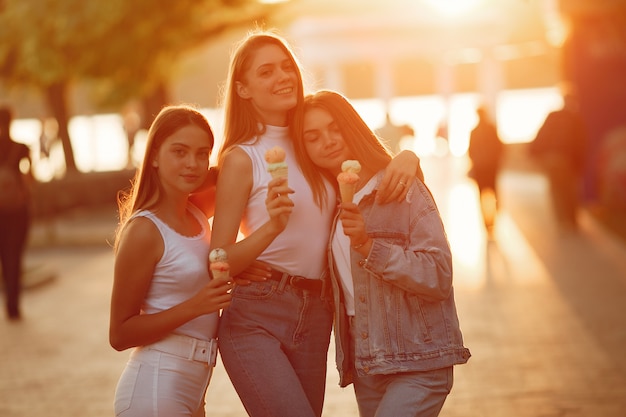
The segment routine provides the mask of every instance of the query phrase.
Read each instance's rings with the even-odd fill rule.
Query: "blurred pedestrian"
[[[31,222],[30,194],[30,186],[33,180],[31,163],[30,150],[27,145],[15,142],[11,137],[10,130],[13,118],[12,109],[3,106],[0,110],[0,260],[1,264],[7,315],[10,320],[19,320],[21,316],[20,303],[23,269],[23,260]],[[22,172],[22,161],[27,161],[27,175]]]
[[[497,176],[500,168],[503,155],[503,145],[499,137],[496,126],[490,117],[487,108],[483,106],[479,106],[476,110],[478,121],[476,125],[470,134],[468,153],[471,163],[471,167],[469,173],[471,178],[475,181],[479,191],[479,196],[481,211],[485,227],[491,234],[498,208]]]
[[[449,133],[448,120],[449,119],[445,118],[439,122],[435,135],[434,142],[435,147],[434,152],[435,156],[443,157],[448,156],[450,152]]]
[[[353,383],[361,417],[388,416],[437,416],[453,386],[453,365],[467,362],[471,353],[464,347],[454,300],[452,281],[452,257],[441,217],[430,192],[422,181],[414,180],[405,199],[385,205],[376,204],[375,197],[385,168],[392,156],[347,100],[336,92],[323,90],[305,98],[303,133],[296,147],[304,166],[311,165],[309,181],[323,184],[327,180],[336,186],[345,160],[357,160],[361,168],[353,201],[342,201],[330,241],[331,276],[334,298],[336,355],[341,387]]]
[[[127,168],[131,168],[134,166],[133,155],[134,148],[137,136],[141,128],[141,116],[135,108],[135,106],[131,104],[124,109],[122,113],[122,122],[128,145],[127,162]]]
[[[158,114],[149,131],[143,163],[137,172],[130,192],[121,198],[119,208],[120,222],[115,243],[115,260],[109,332],[111,346],[117,350],[134,349],[118,383],[115,396],[115,412],[117,416],[203,416],[205,394],[215,363],[219,311],[230,304],[232,284],[228,279],[210,279],[207,262],[210,242],[210,228],[206,214],[189,201],[190,194],[203,184],[209,173],[209,159],[214,143],[213,133],[205,117],[191,106],[169,106]]]
[[[401,151],[401,143],[404,138],[414,136],[415,132],[413,128],[407,124],[397,125],[392,122],[389,112],[387,112],[385,116],[385,121],[384,125],[377,129],[376,133],[387,145],[394,155]]]
[[[550,193],[553,207],[557,222],[561,231],[568,232],[574,231],[578,229],[577,215],[581,202],[581,195],[582,177],[585,170],[588,141],[586,130],[579,108],[577,96],[572,90],[566,90],[563,95],[563,108],[549,113],[534,139],[529,146],[530,156],[537,160],[547,176],[550,186]]]
[[[436,138],[439,138],[447,142],[449,140],[448,135],[448,130],[449,132],[447,120],[442,120],[438,125],[436,133]]]

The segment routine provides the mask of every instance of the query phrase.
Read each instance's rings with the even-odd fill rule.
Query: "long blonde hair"
[[[129,189],[120,191],[118,195],[119,224],[116,232],[114,249],[117,250],[121,233],[133,213],[138,211],[155,207],[163,199],[162,185],[157,172],[152,163],[160,147],[167,138],[182,128],[193,124],[206,132],[210,140],[210,150],[214,144],[214,136],[208,121],[197,109],[189,105],[165,106],[156,117],[150,128],[148,133],[145,152],[142,164],[136,172]]]
[[[383,143],[369,127],[346,98],[339,93],[331,90],[321,90],[305,97],[302,115],[294,121],[295,139],[294,145],[296,157],[305,177],[311,187],[317,205],[323,207],[328,198],[324,184],[324,178],[336,186],[336,178],[326,170],[321,169],[315,165],[307,153],[304,144],[303,131],[304,133],[303,116],[306,111],[314,108],[318,108],[327,111],[333,118],[338,127],[344,141],[354,158],[374,172],[384,169],[392,159],[391,153]]]
[[[244,81],[244,75],[249,68],[256,52],[265,45],[275,45],[282,49],[291,61],[296,72],[298,81],[298,95],[296,107],[287,113],[288,120],[292,120],[295,114],[302,106],[304,96],[302,75],[299,63],[287,41],[273,31],[257,29],[251,32],[241,41],[237,44],[231,56],[227,81],[223,94],[222,102],[224,109],[224,140],[219,153],[220,162],[227,151],[234,146],[245,142],[262,134],[266,128],[260,122],[259,118],[250,101],[242,98],[237,94],[236,83]]]

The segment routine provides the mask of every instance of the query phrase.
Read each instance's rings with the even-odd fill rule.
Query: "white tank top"
[[[292,142],[288,135],[288,127],[266,126],[266,132],[254,143],[238,145],[252,158],[253,184],[244,215],[241,231],[245,236],[257,229],[269,219],[265,203],[267,192],[267,185],[272,178],[266,169],[265,152],[274,146],[280,146],[286,151],[286,161],[289,167],[288,178],[289,187],[295,191],[290,197],[294,203],[294,208],[286,228],[265,250],[258,259],[270,264],[279,270],[309,278],[320,278],[326,269],[327,263],[326,253],[336,201],[334,189],[327,183],[329,197],[326,208],[320,209],[315,203],[312,191],[301,171],[296,160]]]
[[[210,278],[208,270],[208,257],[210,241],[210,227],[205,215],[196,207],[190,204],[187,209],[196,217],[202,228],[201,232],[197,236],[189,237],[178,234],[152,212],[144,210],[137,213],[132,217],[145,217],[149,219],[156,225],[163,239],[164,249],[162,257],[156,265],[153,278],[142,309],[145,314],[153,314],[170,308],[190,298],[209,282]],[[173,333],[189,336],[203,340],[209,340],[216,337],[219,316],[217,312],[211,314],[199,316],[177,328]]]

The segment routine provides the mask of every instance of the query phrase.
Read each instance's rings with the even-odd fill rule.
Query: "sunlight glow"
[[[434,9],[443,15],[451,17],[455,16],[459,16],[471,11],[481,4],[484,0],[427,0],[427,3]]]
[[[372,129],[380,127],[384,121],[387,108],[395,123],[411,125],[415,132],[415,137],[407,136],[401,141],[401,148],[412,150],[421,157],[450,155],[463,156],[467,150],[470,132],[476,122],[475,108],[481,97],[475,93],[457,93],[446,97],[435,95],[396,97],[386,102],[376,99],[363,99],[353,100],[353,105]],[[116,113],[73,117],[69,127],[77,165],[82,172],[122,169],[127,166],[126,156],[129,152],[120,117]],[[548,112],[560,107],[562,99],[556,87],[533,89],[505,90],[498,93],[497,120],[500,135],[504,143],[525,143],[532,140]],[[61,141],[52,142],[49,156],[45,158],[40,149],[41,121],[37,119],[16,119],[11,128],[12,137],[30,146],[32,150],[34,175],[38,180],[45,181],[63,175],[65,163]],[[222,141],[223,119],[223,109],[209,108],[201,110],[213,128],[216,140],[210,163],[216,164],[218,151]],[[142,160],[145,143],[144,132],[136,138],[135,146],[131,154],[133,165],[137,166]],[[437,137],[438,126],[445,118],[448,122],[449,141]]]
[[[477,197],[477,192],[473,183],[467,181],[462,183],[456,184],[449,190],[447,212],[441,214],[446,220],[446,226],[451,247],[459,264],[469,268],[474,267],[479,257],[478,256],[484,236],[479,204]]]

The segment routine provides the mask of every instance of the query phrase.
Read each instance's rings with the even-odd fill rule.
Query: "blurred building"
[[[494,115],[500,91],[558,86],[565,79],[578,87],[592,143],[588,164],[587,193],[589,198],[595,198],[598,180],[597,167],[605,136],[626,122],[626,22],[626,0],[289,0],[281,7],[281,11],[269,25],[278,27],[294,45],[305,67],[310,88],[337,88],[352,99],[373,98],[387,101],[394,97],[437,95],[445,98],[457,93],[478,93]],[[218,107],[220,90],[226,77],[230,47],[243,36],[244,30],[232,30],[209,42],[197,52],[181,60],[181,67],[171,87],[174,100],[195,103],[204,107]],[[30,88],[2,97],[14,105],[19,117],[46,117],[39,95]],[[89,93],[77,88],[71,95],[71,107],[81,114],[95,112],[89,103]]]
[[[478,93],[494,115],[499,92],[506,90],[557,86],[564,82],[570,83],[578,90],[591,144],[587,162],[585,194],[588,200],[595,200],[602,185],[600,161],[607,158],[605,138],[626,124],[626,0],[427,0],[341,0],[301,0],[294,3],[291,10],[293,21],[287,28],[310,75],[313,86],[337,89],[352,98],[377,98],[386,101],[399,96],[440,95],[444,98],[456,93],[471,92]]]
[[[318,10],[317,14],[303,14],[289,26],[289,33],[297,46],[305,66],[312,74],[317,86],[338,89],[353,98],[378,98],[387,100],[393,97],[437,94],[444,96],[460,92],[477,92],[484,96],[489,105],[494,106],[498,92],[505,89],[528,88],[554,86],[559,80],[559,47],[562,39],[552,34],[558,18],[555,1],[494,0],[466,1],[467,7],[463,10],[461,2],[426,0],[365,1],[345,0],[328,15],[332,1],[325,0],[312,2],[306,1],[299,2],[302,9],[310,2],[312,10]]]

